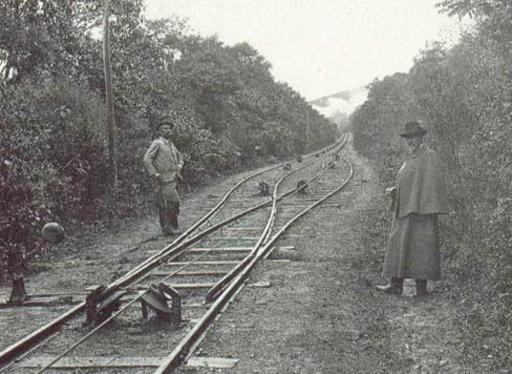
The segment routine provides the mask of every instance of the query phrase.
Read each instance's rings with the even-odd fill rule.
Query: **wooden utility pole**
[[[109,222],[112,223],[112,221],[117,214],[117,206],[116,201],[118,186],[117,169],[115,139],[115,124],[114,101],[112,89],[112,84],[110,60],[109,45],[109,0],[104,0],[103,7],[103,52],[106,102],[106,124],[107,146],[107,166],[106,187],[107,193],[106,200]]]
[[[308,108],[305,109],[306,119],[306,146],[305,152],[306,154],[309,150],[310,142],[310,120],[309,115]]]

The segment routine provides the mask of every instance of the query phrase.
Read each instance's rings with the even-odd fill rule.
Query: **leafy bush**
[[[286,85],[275,82],[270,71],[271,66],[256,50],[246,43],[227,47],[215,37],[205,38],[185,32],[187,23],[176,18],[152,21],[143,18],[143,0],[111,1],[111,59],[117,130],[118,212],[121,216],[140,213],[151,199],[150,185],[141,160],[154,135],[154,127],[162,117],[173,117],[177,124],[174,140],[185,157],[184,177],[189,186],[196,186],[212,176],[237,168],[264,162],[271,158],[286,158],[327,145],[338,135],[335,127],[311,108],[299,94]],[[102,2],[98,0],[56,1],[27,0],[22,3],[16,1],[0,2],[0,124],[2,128],[0,135],[0,185],[2,216],[0,220],[0,252],[3,257],[8,249],[27,253],[42,246],[38,241],[38,233],[43,223],[49,220],[60,221],[68,232],[81,224],[101,222],[107,214],[104,199],[106,174],[104,81],[100,41],[92,35],[102,17]],[[302,135],[310,128],[308,142]]]
[[[447,230],[443,250],[451,282],[455,287],[454,297],[460,300],[459,318],[467,360],[476,365],[484,353],[492,355],[492,361],[479,363],[487,370],[510,367],[512,354],[511,316],[512,298],[512,256],[510,252],[512,241],[511,167],[512,153],[509,140],[512,136],[512,106],[510,102],[512,91],[511,76],[510,53],[512,22],[512,9],[509,2],[470,0],[446,0],[440,5],[447,11],[461,15],[472,13],[478,16],[475,30],[466,34],[457,45],[449,49],[438,43],[423,51],[407,74],[398,74],[371,83],[368,101],[355,112],[351,119],[355,146],[378,165],[379,172],[386,182],[391,182],[400,163],[402,146],[397,134],[407,119],[416,118],[424,121],[429,130],[429,141],[439,152],[448,169],[451,207],[455,214],[446,217]]]

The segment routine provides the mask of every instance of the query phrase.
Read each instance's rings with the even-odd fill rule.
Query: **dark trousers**
[[[156,191],[156,205],[158,209],[160,225],[164,234],[173,234],[178,228],[178,217],[180,205],[180,200],[174,183],[168,183],[166,184],[161,184]]]
[[[169,204],[169,207],[159,207],[159,220],[162,231],[165,234],[173,234],[173,230],[174,231],[178,229],[178,222],[177,218],[179,213],[179,204]]]

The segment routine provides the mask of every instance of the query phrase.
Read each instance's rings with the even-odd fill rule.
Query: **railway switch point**
[[[116,311],[120,308],[121,303],[121,299],[127,292],[127,291],[116,288],[109,290],[108,291],[104,285],[100,285],[89,294],[86,298],[86,319],[85,326],[93,326],[99,324],[111,316]]]
[[[179,292],[163,283],[159,283],[158,285],[151,284],[147,292],[141,298],[141,303],[142,315],[145,320],[149,320],[149,310],[153,311],[159,319],[168,320],[174,325],[178,325],[182,322],[181,309],[182,298]],[[171,301],[171,306],[170,308],[167,301]]]
[[[258,183],[259,194],[263,196],[267,196],[270,195],[270,187],[267,182],[261,181]]]
[[[306,190],[307,186],[307,182],[304,180],[300,180],[297,184],[297,190],[298,194],[300,194],[304,195],[308,193]]]

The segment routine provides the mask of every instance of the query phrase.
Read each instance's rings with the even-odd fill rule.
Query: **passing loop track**
[[[179,265],[179,258],[195,253],[191,246],[220,229],[264,208],[270,208],[270,212],[263,230],[249,254],[207,291],[203,298],[208,302],[213,302],[187,335],[181,339],[169,356],[163,359],[157,373],[171,372],[190,352],[208,326],[239,289],[251,270],[259,260],[267,254],[281,234],[297,220],[309,211],[343,188],[352,177],[353,171],[350,165],[345,161],[349,170],[349,175],[341,185],[292,218],[270,238],[270,234],[277,210],[277,204],[283,199],[298,192],[298,187],[279,194],[278,190],[282,183],[296,173],[316,163],[323,164],[319,172],[307,179],[306,184],[310,184],[328,170],[322,155],[330,156],[338,153],[349,139],[345,136],[341,141],[327,149],[315,153],[304,158],[311,161],[287,173],[277,181],[272,196],[269,200],[259,203],[239,213],[226,218],[208,227],[204,227],[209,221],[226,203],[233,192],[255,177],[279,168],[282,164],[273,166],[252,174],[238,183],[226,193],[219,203],[185,232],[164,248],[109,285],[106,289],[111,289],[134,286],[154,275],[153,270],[174,262]],[[36,331],[10,346],[0,353],[0,367],[5,366],[21,355],[32,349],[46,337],[51,335],[62,327],[66,322],[85,310],[85,301],[84,301]],[[148,285],[138,288],[143,290],[125,304],[119,310],[78,340],[50,362],[39,369],[41,374],[116,317],[127,310],[145,294]],[[211,247],[193,260],[184,260],[179,268],[168,273],[158,281],[163,282],[175,276],[200,259],[215,252]]]
[[[181,364],[181,363],[190,353],[195,343],[199,340],[211,323],[224,307],[236,294],[236,293],[248,276],[250,272],[260,259],[266,255],[280,236],[295,222],[314,208],[345,187],[351,179],[353,175],[353,168],[348,162],[343,160],[347,165],[349,169],[349,175],[339,186],[308,207],[288,221],[275,235],[262,246],[257,251],[251,258],[249,262],[242,268],[237,276],[222,293],[211,306],[202,318],[189,333],[162,363],[160,367],[155,372],[155,374],[170,373]],[[273,205],[275,206],[275,200]]]

